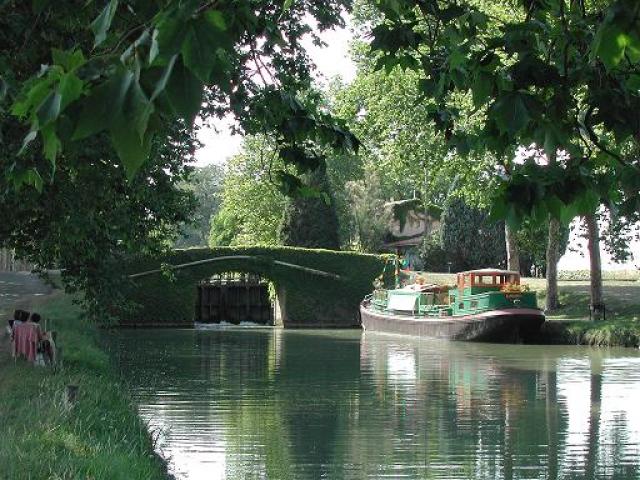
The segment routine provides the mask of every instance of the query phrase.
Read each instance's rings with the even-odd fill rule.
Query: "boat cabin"
[[[500,291],[513,286],[520,285],[520,273],[512,271],[493,269],[480,269],[457,273],[457,282],[456,282],[459,295],[470,295],[494,291]]]

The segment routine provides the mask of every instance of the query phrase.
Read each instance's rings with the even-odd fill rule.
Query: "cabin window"
[[[482,276],[477,276],[477,282],[475,282],[479,285],[494,285],[495,283],[495,277],[491,275],[480,275]]]
[[[478,308],[478,301],[476,300],[472,300],[470,304],[470,308],[474,309]]]

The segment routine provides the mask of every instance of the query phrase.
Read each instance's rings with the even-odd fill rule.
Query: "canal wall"
[[[133,303],[124,311],[111,311],[123,326],[150,327],[189,326],[193,324],[199,282],[216,274],[230,271],[256,274],[271,281],[273,301],[276,305],[276,323],[286,328],[345,328],[359,326],[359,304],[363,297],[372,291],[374,279],[380,275],[384,266],[384,258],[380,256],[348,252],[290,247],[219,247],[176,250],[164,256],[151,256],[132,258],[123,266],[127,274],[147,273],[122,284],[122,294]],[[187,267],[176,269],[170,266],[196,263]],[[323,275],[316,272],[324,272],[331,275]]]

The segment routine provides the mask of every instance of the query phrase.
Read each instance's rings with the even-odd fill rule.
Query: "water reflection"
[[[632,350],[599,351],[582,348],[468,344],[420,340],[350,331],[314,332],[234,328],[211,331],[124,331],[113,340],[114,353],[138,403],[141,415],[159,435],[158,447],[181,479],[341,479],[388,478],[507,479],[640,478],[640,355]]]

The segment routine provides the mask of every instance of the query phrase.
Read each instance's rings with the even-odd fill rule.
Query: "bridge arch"
[[[123,287],[125,295],[134,302],[135,307],[126,313],[119,314],[121,324],[131,326],[185,326],[193,324],[198,284],[200,280],[228,271],[256,274],[268,279],[274,284],[279,321],[285,328],[308,327],[351,327],[359,325],[359,301],[372,290],[372,283],[383,269],[384,259],[380,256],[348,252],[290,247],[217,247],[176,250],[162,257],[141,257],[130,260],[125,266],[125,270],[132,280]]]

